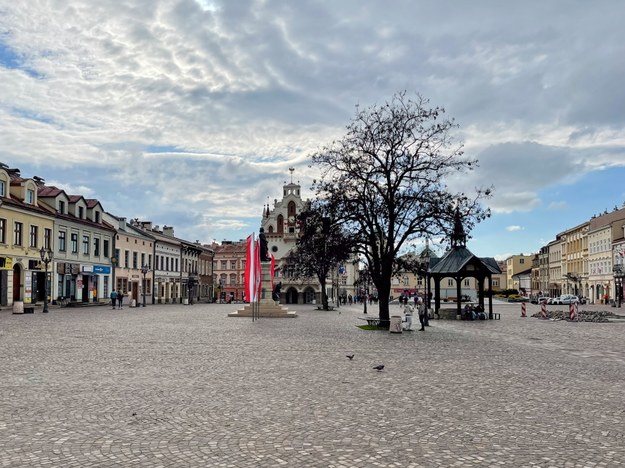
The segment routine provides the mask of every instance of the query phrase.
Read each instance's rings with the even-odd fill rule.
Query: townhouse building
[[[549,296],[554,297],[560,296],[562,293],[562,241],[559,235],[557,235],[555,240],[551,241],[547,246],[549,261]]]
[[[57,279],[52,284],[52,298],[64,297],[73,302],[94,302],[108,298],[112,285],[112,251],[115,232],[114,228],[103,220],[104,209],[98,200],[85,198],[80,195],[69,195],[65,191],[54,186],[47,186],[40,182],[38,186],[38,199],[54,213],[54,250],[53,271]]]
[[[198,264],[198,277],[199,281],[198,292],[199,295],[198,300],[205,302],[213,302],[215,294],[214,287],[215,282],[214,271],[214,260],[215,254],[214,250],[207,245],[202,245],[196,241],[196,245],[201,248]]]
[[[47,292],[50,297],[52,273],[50,268],[46,273],[40,254],[41,249],[53,249],[54,213],[38,199],[37,179],[22,178],[19,169],[12,169],[0,163],[0,306],[12,306],[15,301],[21,301],[28,305],[44,300],[46,280],[48,284]]]
[[[125,217],[120,217],[109,213],[104,213],[104,220],[115,228],[115,235],[114,255],[112,261],[114,268],[114,275],[113,288],[119,294],[123,294],[130,306],[143,304],[143,298],[145,294],[146,304],[154,304],[154,299],[152,294],[154,274],[153,270],[154,238],[131,225]]]
[[[620,258],[615,257],[616,246],[622,236],[625,223],[625,207],[591,218],[589,223],[588,238],[588,266],[589,272],[588,276],[589,290],[588,296],[593,303],[605,303],[616,298],[616,290],[614,268]]]
[[[515,276],[519,273],[531,269],[533,255],[526,255],[521,254],[517,255],[513,255],[506,258],[506,273],[507,287],[510,289],[517,289],[521,295],[529,294],[530,283],[526,283],[520,284],[518,275],[515,280]]]
[[[214,250],[214,272],[216,280],[215,291],[215,299],[220,302],[227,301],[245,301],[245,287],[244,283],[245,279],[246,253],[247,251],[245,239],[238,241],[223,241],[221,244],[213,243],[210,248]]]

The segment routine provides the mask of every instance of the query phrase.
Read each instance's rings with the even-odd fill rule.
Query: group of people
[[[475,307],[471,304],[466,304],[462,311],[462,320],[485,320],[486,316],[485,311],[479,306]]]
[[[110,295],[112,309],[123,309],[123,300],[124,296],[123,292],[119,291],[113,290]]]
[[[418,331],[425,331],[425,327],[429,325],[429,315],[427,307],[422,298],[417,298],[414,306],[410,305],[407,300],[403,301],[404,310],[403,325],[403,329],[407,331],[412,331],[412,317],[415,307],[418,314],[419,320],[421,327]]]

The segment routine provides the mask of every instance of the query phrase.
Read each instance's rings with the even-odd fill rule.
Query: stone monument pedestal
[[[289,311],[288,309],[272,299],[270,262],[261,262],[261,297],[259,301],[256,317],[277,318],[292,318],[297,316],[296,311]],[[253,304],[246,304],[244,308],[228,314],[229,317],[253,317]]]

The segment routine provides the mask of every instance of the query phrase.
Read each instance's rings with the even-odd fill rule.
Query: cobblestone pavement
[[[397,334],[359,329],[362,307],[348,306],[328,313],[309,306],[291,306],[300,315],[293,319],[226,318],[238,306],[199,304],[189,306],[164,305],[135,308],[52,309],[49,314],[12,315],[9,311],[0,311],[0,467],[196,467],[455,467],[478,466],[546,467],[625,467],[625,322],[605,324],[550,321],[520,317],[520,304],[495,306],[502,316],[500,321],[434,321],[426,331]],[[380,363],[386,366],[380,373],[371,368]],[[528,315],[539,309],[528,306]]]

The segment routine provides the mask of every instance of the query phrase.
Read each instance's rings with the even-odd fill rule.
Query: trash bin
[[[23,301],[14,301],[13,304],[13,314],[23,314],[24,312],[24,305]]]
[[[402,317],[397,315],[395,315],[390,317],[390,325],[389,329],[390,333],[402,333]]]
[[[184,298],[183,301],[183,305],[188,305],[189,303],[189,302],[188,298]]]

